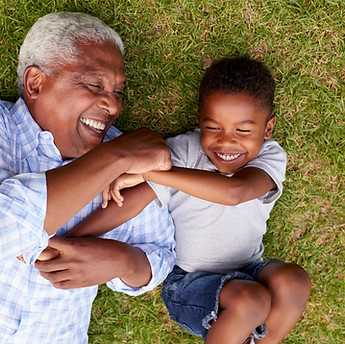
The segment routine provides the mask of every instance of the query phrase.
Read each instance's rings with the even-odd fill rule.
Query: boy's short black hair
[[[262,63],[247,57],[238,57],[234,58],[226,58],[212,64],[207,70],[200,84],[199,91],[199,110],[205,100],[211,93],[218,92],[222,92],[226,94],[230,94],[245,93],[258,101],[260,107],[268,111],[268,116],[272,114],[275,88],[275,82],[268,68]]]

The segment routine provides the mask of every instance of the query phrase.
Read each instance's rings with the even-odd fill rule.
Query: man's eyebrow
[[[107,73],[95,71],[88,71],[84,74],[82,74],[86,77],[90,77],[103,78],[107,78]],[[125,79],[119,83],[119,85],[123,85],[123,87],[126,87],[126,79]]]

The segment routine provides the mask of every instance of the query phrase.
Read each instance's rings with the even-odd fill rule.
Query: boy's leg
[[[163,283],[162,292],[162,298],[168,309],[171,319],[177,322],[180,327],[195,335],[202,336],[207,343],[225,344],[241,344],[256,327],[260,325],[269,313],[271,302],[270,295],[265,287],[259,283],[253,281],[253,277],[241,272],[233,272],[226,275],[203,272],[195,272],[189,273],[176,266]]]
[[[270,310],[271,300],[268,290],[261,284],[253,281],[237,279],[233,279],[225,283],[220,293],[219,302],[219,307],[220,311],[216,321],[213,321],[211,327],[208,332],[205,343],[210,344],[240,344],[248,337],[252,330],[265,321]]]
[[[311,282],[307,273],[299,266],[295,264],[290,264],[282,262],[273,262],[263,267],[258,276],[258,282],[266,286],[270,293],[272,302],[271,309],[265,322],[267,335],[264,339],[255,341],[261,344],[271,344],[280,343],[283,339],[290,331],[298,321],[304,311],[306,303],[309,299],[311,287]]]

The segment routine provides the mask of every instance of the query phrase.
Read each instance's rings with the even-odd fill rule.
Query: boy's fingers
[[[102,209],[105,209],[108,205],[108,199],[106,198],[102,198],[102,206],[101,204]]]
[[[102,204],[101,206],[104,210],[108,205],[108,203],[111,198],[111,196],[110,192],[109,187],[107,188],[106,189],[102,191]]]
[[[119,190],[117,190],[113,189],[111,192],[112,199],[114,200],[116,204],[120,207],[123,205],[124,198],[121,194]]]

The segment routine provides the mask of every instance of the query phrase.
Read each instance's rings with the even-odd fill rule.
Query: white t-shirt
[[[286,157],[285,151],[274,140],[266,140],[263,145],[257,157],[248,163],[245,167],[255,167],[263,170],[270,175],[276,185],[276,189],[257,199],[245,202],[236,206],[226,206],[202,200],[175,189],[154,183],[149,183],[157,195],[158,201],[163,205],[167,204],[175,225],[177,265],[188,272],[199,271],[208,271],[218,273],[225,273],[245,267],[260,259],[264,249],[262,239],[266,231],[266,221],[275,202],[280,196],[282,192],[282,183],[285,179]],[[184,167],[213,171],[217,170],[200,146],[200,128],[166,140],[171,151],[173,166]]]

